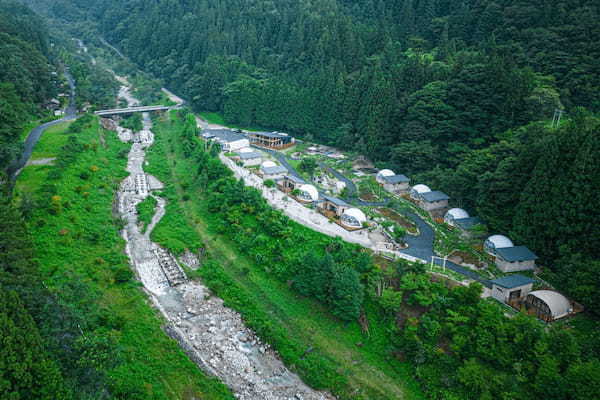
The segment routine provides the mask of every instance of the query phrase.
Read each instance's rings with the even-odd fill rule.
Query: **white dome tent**
[[[535,310],[537,317],[546,321],[552,321],[570,314],[573,310],[570,302],[566,297],[559,293],[551,290],[538,290],[528,293],[525,303],[528,310]]]
[[[378,172],[376,176],[376,181],[381,184],[384,184],[385,182],[383,179],[383,177],[390,176],[394,176],[395,174],[392,170],[388,169],[383,169]]]
[[[350,208],[343,213],[341,217],[341,223],[346,226],[352,228],[360,228],[364,225],[362,224],[367,221],[366,215],[358,208]]]
[[[485,240],[484,245],[484,250],[490,254],[495,255],[497,249],[504,248],[514,247],[513,242],[507,237],[503,235],[492,235]]]
[[[468,218],[470,217],[468,213],[468,212],[463,209],[459,208],[452,208],[445,214],[444,218],[444,222],[451,226],[455,226],[454,221],[460,219]]]
[[[261,164],[261,168],[263,169],[265,168],[274,167],[278,165],[272,161],[268,160],[266,160]]]
[[[427,186],[423,184],[417,184],[411,188],[410,195],[414,200],[418,199],[420,194],[424,193],[431,192],[431,189]]]
[[[298,196],[299,199],[304,201],[311,202],[317,201],[319,199],[319,195],[317,189],[312,185],[308,184],[304,184],[299,187],[299,191],[300,193]]]

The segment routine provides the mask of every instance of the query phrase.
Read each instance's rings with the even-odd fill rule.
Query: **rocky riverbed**
[[[166,201],[151,193],[164,187],[160,181],[144,172],[145,150],[153,144],[152,122],[148,114],[143,114],[143,131],[132,132],[117,126],[118,137],[123,141],[133,143],[128,156],[127,171],[131,174],[122,182],[117,198],[117,208],[126,225],[122,233],[126,243],[126,250],[137,277],[143,284],[145,290],[153,303],[161,312],[166,320],[165,331],[180,344],[192,360],[204,370],[220,378],[233,392],[238,399],[256,400],[311,399],[334,399],[330,394],[316,391],[304,384],[297,375],[288,370],[271,348],[260,341],[252,331],[246,327],[240,315],[236,312],[224,306],[222,300],[212,295],[208,289],[199,282],[188,280],[176,257],[150,240],[150,234],[165,212]],[[154,216],[145,233],[140,230],[135,206],[148,196],[154,196],[158,201]],[[137,104],[128,87],[123,86],[118,94],[131,106]],[[186,254],[184,262],[197,266],[192,254]]]

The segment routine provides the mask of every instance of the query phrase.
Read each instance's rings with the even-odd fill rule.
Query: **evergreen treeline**
[[[254,1],[112,0],[61,0],[49,6],[57,17],[97,26],[98,31],[146,70],[163,78],[171,88],[185,95],[196,109],[221,112],[229,123],[285,130],[303,137],[349,149],[359,149],[382,165],[449,192],[458,206],[463,206],[487,220],[491,232],[510,234],[517,242],[530,246],[559,277],[565,288],[592,311],[598,312],[599,303],[591,288],[597,286],[594,248],[598,242],[585,233],[600,220],[588,202],[598,181],[593,159],[595,125],[591,116],[587,128],[582,128],[579,107],[600,111],[600,70],[596,67],[600,52],[600,1],[532,0],[398,0]],[[564,108],[573,121],[556,132],[535,121],[549,121],[557,108]],[[569,137],[572,132],[577,139],[563,143],[545,137]],[[544,152],[555,146],[554,156],[543,166]],[[573,166],[555,177],[552,167]]]
[[[8,0],[0,0],[0,153],[0,171],[4,171],[16,158],[21,147],[20,138],[22,124],[30,118],[31,114],[35,114],[38,105],[49,99],[55,91],[48,59],[49,53],[48,49],[47,34],[42,20],[27,8],[15,2]]]

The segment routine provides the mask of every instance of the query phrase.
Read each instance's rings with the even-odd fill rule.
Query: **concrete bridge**
[[[163,111],[171,109],[171,106],[155,105],[157,106],[147,106],[131,107],[119,109],[115,109],[101,110],[95,112],[95,115],[103,116],[123,114],[127,114],[131,113],[140,112]]]

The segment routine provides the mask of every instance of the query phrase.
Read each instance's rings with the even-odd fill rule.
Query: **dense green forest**
[[[52,97],[56,90],[51,74],[51,69],[49,63],[49,47],[46,29],[42,20],[29,9],[15,2],[2,0],[0,4],[0,75],[0,171],[4,171],[16,159],[21,147],[21,133],[23,124],[40,111],[38,107],[45,101]]]
[[[592,113],[600,111],[600,71],[596,65],[600,54],[600,18],[598,1],[466,0],[459,3],[443,0],[211,1],[160,0],[148,1],[31,0],[37,6],[70,23],[89,40],[98,42],[98,32],[144,69],[162,78],[170,87],[187,97],[196,110],[221,112],[229,123],[285,130],[302,137],[348,149],[361,149],[381,167],[388,167],[450,194],[454,203],[485,219],[491,232],[503,233],[532,248],[551,269],[547,275],[596,314],[600,311],[598,264],[593,250],[599,246],[600,213],[591,203],[598,180],[598,122]],[[549,125],[556,109],[565,109],[564,123],[558,130]]]

